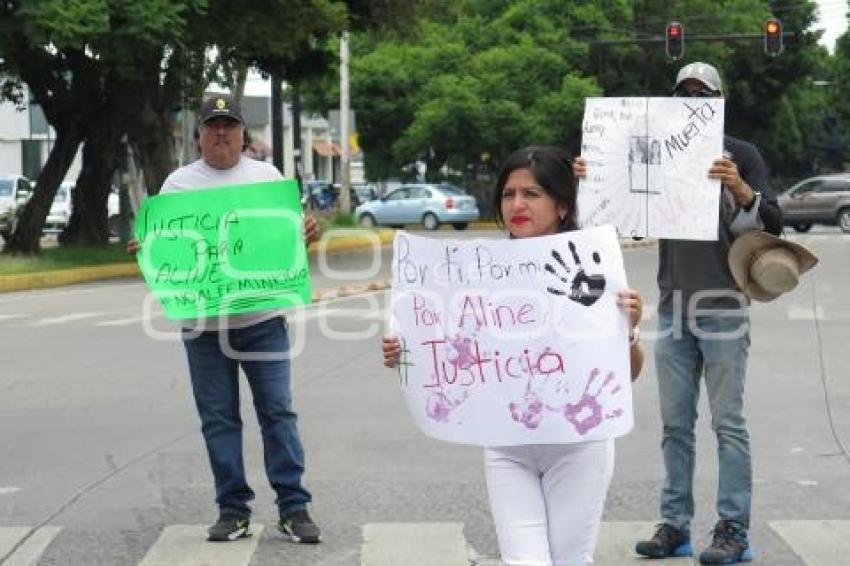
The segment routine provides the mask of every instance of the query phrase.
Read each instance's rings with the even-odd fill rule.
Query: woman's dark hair
[[[565,206],[567,213],[558,226],[558,233],[578,229],[577,212],[577,193],[569,154],[562,149],[552,146],[529,146],[513,153],[504,161],[497,180],[494,195],[494,207],[498,224],[504,228],[504,221],[501,210],[502,195],[506,182],[513,171],[520,169],[528,169],[535,180],[556,203]]]

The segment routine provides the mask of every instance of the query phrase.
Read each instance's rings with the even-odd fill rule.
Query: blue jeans
[[[184,332],[184,344],[187,354],[194,396],[200,419],[215,482],[216,500],[221,512],[247,517],[252,513],[248,504],[254,497],[254,493],[247,483],[244,469],[238,371],[240,364],[247,378],[263,439],[265,468],[270,483],[277,495],[276,501],[281,517],[306,506],[312,497],[301,484],[304,467],[304,455],[296,424],[296,416],[291,407],[289,346],[286,323],[280,316],[246,328],[203,332],[196,336]],[[236,352],[245,353],[248,359],[235,359],[222,350],[222,339]],[[266,360],[250,360],[252,354],[264,353]]]
[[[748,529],[750,521],[752,478],[749,438],[743,413],[743,400],[747,358],[750,341],[748,314],[734,316],[712,315],[686,319],[659,312],[659,338],[655,347],[655,354],[663,429],[662,446],[666,475],[661,494],[660,510],[664,522],[688,532],[694,513],[693,481],[695,462],[695,428],[701,377],[704,373],[713,429],[717,437],[718,449],[719,479],[716,505],[719,518],[736,521]]]

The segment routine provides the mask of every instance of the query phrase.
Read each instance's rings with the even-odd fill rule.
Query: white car
[[[62,232],[69,222],[72,208],[72,201],[71,194],[74,187],[74,182],[63,182],[57,190],[46,219],[43,229],[43,233],[48,234],[56,234]]]
[[[72,211],[72,194],[75,187],[75,182],[67,181],[60,184],[55,196],[46,220],[43,231],[47,234],[53,234],[60,233],[68,224]],[[109,230],[111,235],[117,235],[120,223],[119,206],[119,196],[117,190],[113,187],[110,192],[107,203],[107,214]]]
[[[17,223],[19,212],[31,196],[32,190],[29,181],[24,177],[20,175],[0,173],[0,236],[7,240],[14,230]]]

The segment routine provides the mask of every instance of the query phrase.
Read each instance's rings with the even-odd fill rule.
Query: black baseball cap
[[[225,117],[233,119],[243,124],[244,122],[239,105],[231,94],[214,94],[204,99],[199,112],[199,119],[202,124],[211,119],[218,117]]]

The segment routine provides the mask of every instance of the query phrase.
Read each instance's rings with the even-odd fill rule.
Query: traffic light
[[[684,32],[682,24],[677,21],[670,21],[666,27],[666,51],[668,58],[674,61],[679,59],[683,56],[684,50]]]
[[[765,20],[764,25],[764,49],[766,54],[771,57],[776,57],[783,51],[783,37],[782,24],[780,20],[774,17],[770,17]]]

